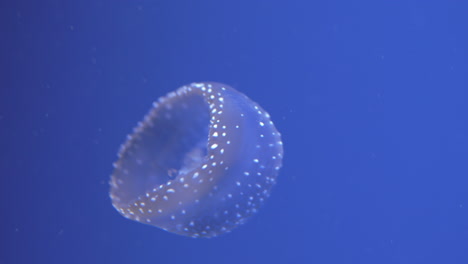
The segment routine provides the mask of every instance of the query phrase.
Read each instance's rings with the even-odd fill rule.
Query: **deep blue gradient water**
[[[0,3],[0,263],[80,263],[362,263],[397,263],[401,264],[468,263],[468,5],[466,1],[347,1],[329,0],[307,1],[161,1],[35,1],[19,0]],[[157,98],[183,85],[195,81],[214,81],[227,83],[246,94],[269,112],[283,138],[285,158],[278,182],[265,206],[245,225],[224,236],[212,239],[193,239],[179,236],[123,218],[111,205],[108,182],[119,146]]]

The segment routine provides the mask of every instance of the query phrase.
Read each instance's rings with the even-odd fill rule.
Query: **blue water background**
[[[345,1],[331,0],[305,1],[164,1],[64,1],[52,0],[34,1],[2,1],[0,8],[0,263],[68,263],[322,263],[398,264],[468,263],[468,3],[464,1]],[[182,237],[125,219],[114,210],[108,196],[108,182],[119,146],[157,98],[192,81],[215,81],[227,83],[251,97],[267,110],[283,136],[285,157],[278,183],[266,205],[246,224],[228,235],[213,239],[194,239]]]

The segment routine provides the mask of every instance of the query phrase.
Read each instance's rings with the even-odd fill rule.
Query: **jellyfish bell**
[[[280,134],[275,127],[268,113],[246,96],[225,84],[209,82],[186,85],[158,100],[122,146],[110,182],[110,195],[113,205],[121,215],[129,219],[161,228],[167,231],[181,235],[195,237],[213,237],[230,231],[237,226],[245,222],[268,198],[282,164],[283,148]]]

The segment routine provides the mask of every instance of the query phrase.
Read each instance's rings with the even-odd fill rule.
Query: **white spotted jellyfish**
[[[172,233],[192,237],[214,237],[228,232],[242,224],[257,211],[269,196],[282,164],[283,146],[280,133],[276,129],[267,112],[246,96],[225,84],[210,82],[201,82],[184,86],[160,99],[154,103],[152,109],[134,129],[120,149],[110,182],[110,196],[113,205],[121,215],[129,219],[158,227]]]

